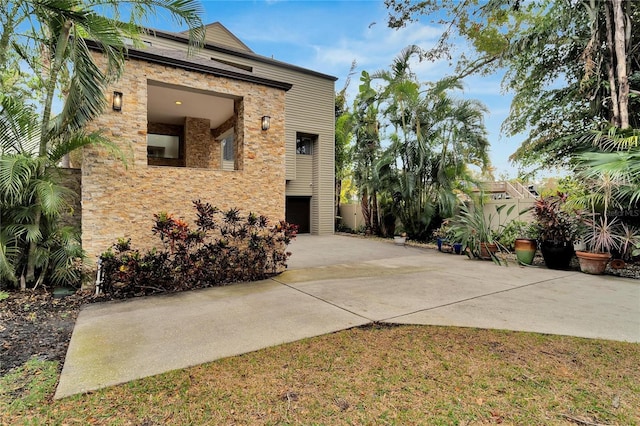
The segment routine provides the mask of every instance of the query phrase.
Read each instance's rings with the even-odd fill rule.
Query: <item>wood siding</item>
[[[294,180],[287,181],[286,195],[291,196],[313,196],[313,189],[314,175],[313,170],[315,161],[313,155],[296,155],[297,173],[297,178]]]

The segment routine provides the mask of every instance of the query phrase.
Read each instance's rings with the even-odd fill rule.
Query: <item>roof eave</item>
[[[288,92],[294,86],[290,83],[282,82],[248,74],[240,73],[183,60],[155,54],[132,48],[128,48],[126,58],[142,60],[161,65],[177,67],[185,70],[201,72],[219,77],[228,78],[258,84],[269,87],[280,89]],[[86,44],[91,48],[98,50],[102,50],[100,45],[88,39]]]

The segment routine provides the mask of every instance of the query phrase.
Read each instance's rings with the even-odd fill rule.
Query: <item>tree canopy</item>
[[[454,40],[464,40],[473,52],[461,57],[457,64],[455,78],[461,78],[474,73],[487,74],[501,68],[506,70],[502,88],[514,94],[509,116],[503,124],[503,131],[509,136],[529,132],[520,147],[510,158],[525,165],[552,166],[566,166],[580,153],[591,148],[594,140],[587,135],[613,127],[622,130],[640,126],[640,35],[633,31],[633,25],[640,17],[640,2],[624,0],[533,0],[529,1],[513,0],[429,0],[418,2],[406,0],[385,0],[390,13],[389,25],[396,28],[427,16],[445,28],[437,46],[424,52],[423,56],[433,59],[452,58]]]

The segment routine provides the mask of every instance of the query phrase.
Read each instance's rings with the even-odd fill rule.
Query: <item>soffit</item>
[[[183,125],[185,117],[201,118],[210,120],[210,128],[216,128],[234,115],[234,102],[232,98],[210,92],[200,91],[178,86],[172,86],[155,82],[149,82],[147,86],[148,103],[147,108],[147,118],[149,122]],[[176,101],[182,102],[177,106]]]

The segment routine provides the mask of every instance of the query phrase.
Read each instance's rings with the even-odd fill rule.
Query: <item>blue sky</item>
[[[204,1],[205,15],[202,20],[206,23],[220,22],[252,49],[255,53],[338,77],[335,90],[340,90],[344,85],[352,61],[356,60],[358,65],[349,89],[351,95],[357,91],[359,74],[363,69],[370,72],[387,68],[403,48],[411,44],[416,44],[423,48],[432,48],[443,30],[426,19],[398,31],[387,27],[387,11],[382,1]],[[523,137],[507,138],[500,135],[500,127],[509,110],[511,96],[501,93],[500,86],[501,75],[487,77],[475,77],[466,81],[462,97],[480,99],[490,111],[485,120],[491,144],[491,158],[497,179],[503,176],[516,177],[518,169],[508,162],[508,156],[515,151]],[[436,81],[453,71],[447,60],[435,63],[429,62],[415,63],[412,68],[421,81]],[[166,21],[159,25],[152,22],[150,26],[171,31],[183,30]],[[465,46],[460,44],[458,52],[464,52]]]

